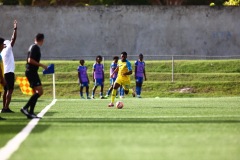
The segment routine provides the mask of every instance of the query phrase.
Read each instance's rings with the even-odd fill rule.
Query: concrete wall
[[[14,47],[14,52],[17,59],[25,58],[29,45],[33,42],[35,34],[39,32],[44,33],[46,37],[44,46],[42,47],[43,59],[78,59],[84,55],[90,55],[95,56],[99,54],[106,56],[119,55],[120,52],[125,51],[131,54],[138,55],[140,52],[146,55],[187,55],[210,56],[221,56],[240,55],[240,7],[230,7],[224,8],[201,6],[183,6],[175,7],[153,6],[112,6],[108,7],[102,6],[80,7],[46,7],[42,8],[17,6],[18,7],[6,6],[0,6],[0,35],[9,40],[12,33],[12,24],[14,19],[18,19],[18,36],[16,44]]]

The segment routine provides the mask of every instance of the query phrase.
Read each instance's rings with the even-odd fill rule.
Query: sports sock
[[[111,103],[113,103],[115,99],[117,90],[115,89],[113,89],[112,92],[111,99]]]
[[[27,109],[31,106],[29,105],[32,105],[33,104],[36,98],[36,94],[39,95],[36,93],[32,95],[25,106],[22,108]]]
[[[33,97],[32,102],[30,105],[30,109],[29,113],[32,114],[34,113],[34,109],[38,99],[40,96],[38,93],[36,93],[31,97]]]

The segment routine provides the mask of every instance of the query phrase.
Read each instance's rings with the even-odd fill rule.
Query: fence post
[[[172,56],[172,82],[174,82],[174,56]]]

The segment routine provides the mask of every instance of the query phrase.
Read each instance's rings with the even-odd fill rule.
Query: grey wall
[[[101,54],[106,56],[119,55],[120,52],[126,51],[130,54],[136,54],[143,53],[146,55],[178,55],[219,56],[240,55],[240,7],[234,7],[220,8],[216,7],[200,6],[193,7],[193,6],[166,7],[160,6],[114,6],[108,7],[102,6],[80,7],[46,7],[42,8],[17,6],[18,7],[4,6],[0,6],[0,35],[9,40],[12,33],[12,24],[14,19],[18,19],[18,36],[16,44],[14,47],[14,52],[17,59],[25,58],[27,50],[30,44],[33,43],[34,37],[37,32],[42,32],[46,36],[44,45],[42,49],[44,59],[78,59],[83,55],[91,55],[95,56]]]

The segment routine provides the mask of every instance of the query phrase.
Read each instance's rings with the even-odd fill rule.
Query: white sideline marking
[[[0,160],[5,160],[9,159],[12,154],[16,151],[17,151],[21,144],[28,136],[34,128],[38,123],[40,119],[32,119],[27,125],[25,128],[24,127],[20,133],[19,133],[13,138],[9,141],[8,142],[4,147],[0,149]],[[46,112],[56,103],[57,99],[54,99],[51,103],[44,108],[37,116],[42,117],[43,117]]]

